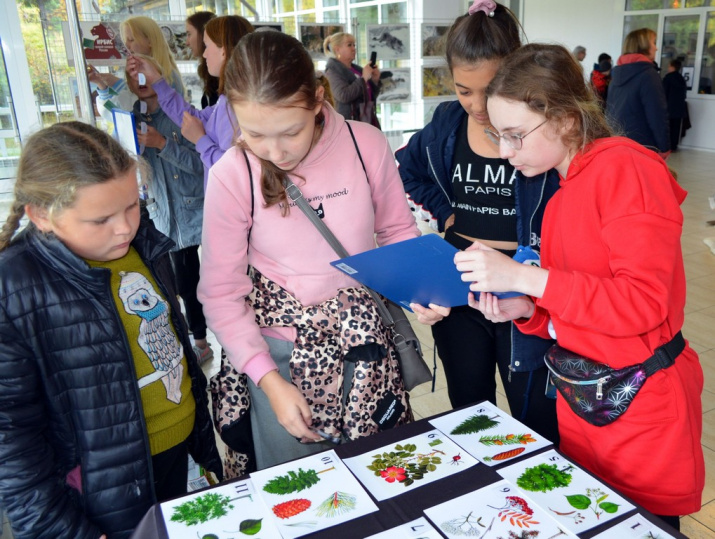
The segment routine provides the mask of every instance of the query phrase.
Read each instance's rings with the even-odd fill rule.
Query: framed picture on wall
[[[402,68],[398,69],[382,70],[381,75],[382,87],[377,99],[377,103],[389,103],[406,102],[410,100],[410,84],[411,80],[409,68]]]
[[[455,94],[452,77],[448,66],[444,65],[435,67],[422,67],[422,76],[423,98],[451,96]]]
[[[344,31],[344,25],[340,24],[322,23],[299,23],[299,32],[300,40],[309,52],[314,61],[318,61],[327,60],[327,56],[324,54],[323,45],[325,38],[335,33]]]
[[[436,24],[430,23],[424,23],[421,28],[422,42],[422,56],[426,58],[433,57],[444,57],[445,53],[445,43],[447,33],[451,25]]]
[[[377,24],[375,25],[366,25],[366,32],[368,51],[369,56],[374,50],[377,54],[378,60],[392,60],[409,59],[410,55],[410,28],[409,24]]]

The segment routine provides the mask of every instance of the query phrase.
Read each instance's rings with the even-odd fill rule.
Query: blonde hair
[[[334,51],[334,48],[343,44],[346,39],[355,37],[352,34],[344,32],[337,32],[325,38],[323,45],[324,52],[328,57],[338,58]]]
[[[82,122],[72,121],[52,125],[32,135],[25,144],[19,162],[14,189],[14,198],[8,218],[0,231],[0,252],[8,247],[25,213],[25,205],[46,210],[50,219],[66,208],[71,207],[76,198],[77,190],[85,186],[104,183],[128,173],[138,167],[143,177],[148,177],[149,168],[144,161],[137,162],[120,144],[105,132]]]
[[[641,28],[636,30],[631,31],[625,38],[622,53],[627,54],[636,53],[648,56],[650,52],[651,38],[652,38],[657,36],[656,32],[648,28]]]
[[[160,68],[166,81],[173,86],[180,77],[178,68],[161,29],[153,19],[145,16],[134,16],[123,21],[120,25],[120,31],[123,40],[126,40],[126,28],[130,29],[135,39],[139,36],[141,36],[148,40],[151,48],[151,56],[156,62]]]

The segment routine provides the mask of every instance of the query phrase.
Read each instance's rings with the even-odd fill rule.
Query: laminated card
[[[428,421],[470,454],[485,464],[492,466],[498,465],[549,446],[551,442],[515,419],[487,401]]]
[[[250,536],[260,539],[280,539],[281,535],[274,523],[269,510],[255,492],[250,479],[225,485],[165,502],[160,505],[169,539],[193,539],[207,537],[226,538]]]
[[[635,507],[613,490],[555,451],[551,450],[497,470],[500,475],[514,484],[566,528],[577,534],[621,516]]]
[[[443,533],[450,538],[458,539],[462,537],[507,538],[572,538],[576,537],[550,516],[532,500],[518,491],[516,487],[507,481],[503,480],[457,498],[425,510],[425,513],[439,529]]]
[[[356,457],[345,459],[345,463],[355,475],[378,501],[382,501],[459,472],[478,463],[475,459],[437,430],[433,430],[407,439],[396,444],[388,445]]]
[[[424,517],[420,518],[410,522],[371,536],[364,539],[442,539],[442,537]]]
[[[377,507],[359,483],[342,462],[334,451],[327,451],[256,472],[250,474],[256,491],[265,503],[282,536],[286,539],[298,537],[340,524],[376,511]]]

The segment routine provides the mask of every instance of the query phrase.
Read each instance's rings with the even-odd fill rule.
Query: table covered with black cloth
[[[374,501],[380,510],[339,525],[308,534],[302,537],[313,539],[361,539],[425,516],[423,510],[476,490],[502,479],[497,470],[518,460],[514,458],[507,463],[492,467],[480,463],[457,473],[383,501]],[[335,451],[341,459],[353,457],[403,440],[434,429],[426,418],[373,436],[336,446]],[[169,539],[166,531],[160,506],[156,504],[148,512],[139,524],[131,539]],[[687,538],[625,496],[618,493],[636,506],[636,511],[674,537]],[[602,532],[635,514],[633,510],[606,523],[579,534],[580,538],[589,538]],[[539,451],[529,453],[521,458],[528,458],[554,447],[550,446]],[[245,480],[245,478],[234,479],[229,482]]]

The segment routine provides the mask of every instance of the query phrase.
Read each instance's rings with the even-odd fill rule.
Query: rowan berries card
[[[272,517],[284,539],[295,538],[343,523],[378,510],[376,505],[334,451],[328,451],[252,473],[251,478],[257,492],[267,506]]]
[[[425,513],[441,532],[449,538],[474,537],[513,538],[513,539],[538,537],[567,539],[576,537],[562,526],[529,498],[519,492],[515,486],[507,481],[503,480],[425,510]]]
[[[498,470],[499,475],[516,485],[521,491],[529,496],[563,526],[577,534],[623,515],[635,507],[613,490],[552,449]]]
[[[494,466],[552,445],[550,441],[544,438],[486,400],[477,405],[429,420],[432,425],[441,431],[470,454],[488,466]]]
[[[475,465],[477,461],[436,429],[407,439],[399,443],[385,446],[356,457],[344,459],[345,464],[378,501],[390,498],[451,475]]]
[[[218,539],[227,539],[248,535],[260,539],[280,539],[281,535],[274,523],[269,510],[257,495],[250,480],[243,480],[165,502],[160,505],[169,539],[195,539],[199,537],[214,537]]]

